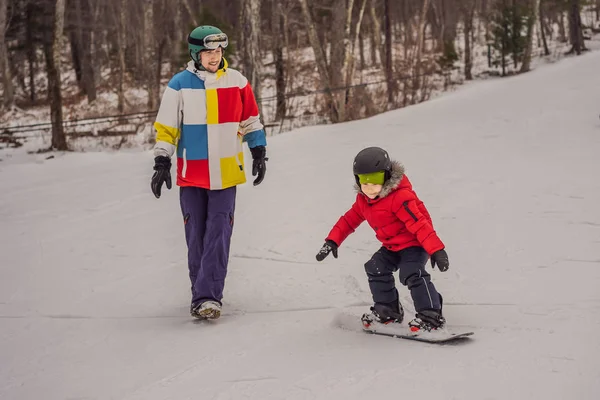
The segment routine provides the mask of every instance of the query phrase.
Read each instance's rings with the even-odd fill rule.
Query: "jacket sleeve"
[[[183,111],[181,96],[180,85],[174,77],[169,83],[163,94],[156,120],[154,126],[156,133],[156,143],[154,149],[154,156],[165,156],[171,158],[175,151],[179,139],[182,120],[182,109]]]
[[[429,215],[424,215],[419,209],[416,196],[412,193],[403,191],[397,194],[392,205],[394,214],[405,224],[408,231],[412,233],[427,252],[430,255],[439,250],[444,249],[444,245],[433,228]]]
[[[252,148],[259,146],[266,146],[266,136],[260,119],[258,107],[253,91],[248,81],[246,79],[244,86],[240,88],[240,92],[242,103],[242,115],[240,123],[240,132],[243,137],[243,141],[247,142],[249,147]]]
[[[340,246],[344,240],[358,228],[358,227],[365,219],[357,202],[355,202],[349,210],[342,216],[340,218],[334,226],[325,240],[331,240]]]

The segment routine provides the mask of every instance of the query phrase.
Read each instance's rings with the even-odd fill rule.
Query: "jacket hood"
[[[382,189],[378,197],[369,201],[375,201],[384,198],[390,194],[390,193],[398,188],[404,176],[405,170],[404,166],[400,162],[392,160],[392,166],[390,178],[385,181],[382,187]],[[356,192],[364,195],[358,183],[355,183],[354,186]]]

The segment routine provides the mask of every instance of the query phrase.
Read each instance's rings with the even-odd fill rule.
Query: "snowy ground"
[[[270,139],[268,177],[260,187],[240,186],[224,317],[214,324],[194,323],[188,315],[189,293],[184,236],[176,189],[156,200],[148,189],[153,160],[150,152],[66,154],[46,161],[43,155],[9,158],[0,163],[0,245],[0,399],[8,399],[345,399],[390,398],[462,399],[599,399],[600,343],[597,338],[600,325],[600,90],[600,53],[594,52],[509,79],[474,83],[429,102],[352,123],[306,128]],[[473,341],[459,346],[438,346],[367,335],[335,326],[340,316],[360,315],[371,301],[362,265],[378,247],[370,228],[363,226],[340,248],[340,258],[317,263],[314,257],[330,227],[353,201],[351,163],[356,152],[368,145],[382,145],[404,163],[418,193],[427,205],[450,256],[451,268],[447,273],[431,272],[446,301],[445,313],[450,325],[476,331]],[[409,294],[401,288],[403,303],[410,309]]]

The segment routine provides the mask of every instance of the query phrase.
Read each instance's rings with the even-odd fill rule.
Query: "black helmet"
[[[355,157],[353,165],[353,171],[354,175],[371,173],[381,171],[387,171],[386,178],[392,170],[392,163],[387,152],[383,149],[378,147],[369,147],[360,151]]]

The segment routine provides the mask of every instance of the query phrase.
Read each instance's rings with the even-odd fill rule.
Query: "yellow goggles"
[[[385,171],[380,171],[371,173],[363,174],[358,174],[358,176],[360,184],[372,184],[383,185],[385,181]]]

